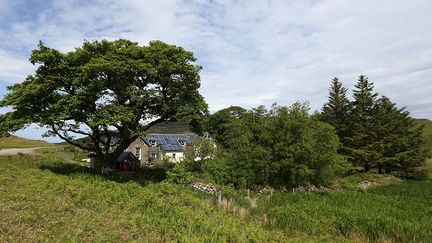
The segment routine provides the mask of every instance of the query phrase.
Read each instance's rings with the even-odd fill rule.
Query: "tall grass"
[[[281,193],[265,194],[247,193],[225,188],[223,205],[216,205],[215,198],[191,191],[188,187],[158,182],[164,175],[157,171],[144,171],[137,175],[119,174],[104,177],[81,165],[60,163],[52,155],[43,157],[22,155],[0,158],[0,242],[17,241],[139,241],[222,242],[283,242],[296,240],[305,241],[416,241],[429,242],[432,238],[432,180],[408,181],[397,184],[362,191],[348,190],[341,192],[317,193]],[[365,178],[350,178],[354,182]]]
[[[41,241],[123,241],[134,240],[138,241],[225,242],[252,242],[285,241],[285,235],[279,230],[269,230],[205,203],[200,196],[185,187],[164,183],[147,183],[146,187],[133,180],[121,183],[92,173],[83,169],[77,170],[72,167],[63,168],[63,172],[50,169],[56,163],[35,161],[28,163],[12,157],[0,157],[0,242],[17,241]],[[25,159],[31,161],[31,156]]]
[[[363,192],[357,191],[334,192],[317,194],[297,193],[276,193],[270,197],[261,197],[256,208],[251,208],[251,212],[257,219],[264,214],[269,218],[269,228],[278,228],[289,232],[298,231],[305,232],[310,235],[320,235],[337,236],[342,235],[349,238],[379,241],[386,239],[401,241],[420,241],[427,242],[432,239],[432,180],[424,181],[408,181],[401,183],[368,190]]]

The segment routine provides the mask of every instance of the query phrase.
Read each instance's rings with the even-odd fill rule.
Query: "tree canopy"
[[[422,146],[422,132],[423,128],[416,126],[408,111],[403,108],[399,108],[386,96],[379,97],[378,93],[374,92],[374,84],[368,80],[366,76],[361,75],[358,80],[353,91],[353,101],[349,101],[346,97],[346,90],[338,80],[334,79],[331,84],[329,100],[324,106],[320,115],[320,119],[332,125],[339,131],[338,135],[343,144],[343,148],[340,152],[346,156],[356,170],[367,172],[373,170],[382,173],[396,173],[403,177],[411,177],[415,175],[417,170],[422,166],[428,156],[428,152]]]
[[[238,187],[270,186],[281,187],[288,187],[306,184],[322,184],[334,177],[342,174],[348,169],[348,165],[343,156],[336,153],[339,146],[338,138],[333,127],[316,119],[307,113],[309,109],[306,104],[296,103],[289,107],[273,105],[269,110],[262,106],[249,110],[241,109],[237,107],[230,107],[217,112],[209,117],[209,131],[213,131],[218,142],[221,150],[214,160],[207,163],[205,170],[209,177],[220,183],[230,183]]]
[[[350,102],[346,94],[347,88],[343,87],[342,83],[340,82],[338,78],[334,78],[331,82],[331,85],[329,91],[328,102],[323,105],[321,116],[321,120],[328,123],[334,127],[338,136],[341,138],[343,138],[347,132],[347,123],[350,107]],[[342,144],[345,142],[341,140]]]
[[[85,41],[81,47],[66,53],[48,47],[40,41],[37,49],[32,52],[30,62],[38,67],[36,72],[23,81],[8,88],[10,92],[0,102],[0,107],[11,107],[12,111],[0,116],[0,132],[4,134],[16,131],[34,123],[49,129],[45,136],[57,136],[69,143],[83,149],[94,153],[102,161],[113,162],[126,147],[152,125],[165,120],[181,120],[196,125],[209,110],[203,97],[199,94],[200,80],[199,72],[201,67],[195,64],[196,60],[192,53],[182,48],[159,41],[151,41],[146,47],[128,40],[121,39],[113,41]],[[79,143],[74,140],[78,136],[88,136],[88,143]]]

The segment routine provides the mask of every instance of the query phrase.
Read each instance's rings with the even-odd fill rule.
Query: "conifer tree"
[[[350,102],[346,95],[347,90],[339,80],[336,76],[331,82],[331,85],[329,89],[329,94],[327,103],[324,104],[320,117],[321,120],[328,123],[334,127],[339,137],[343,148],[346,136],[347,120],[349,114],[350,106]]]
[[[375,164],[378,155],[374,147],[375,139],[376,141],[374,112],[375,112],[374,106],[377,99],[378,94],[373,91],[374,87],[373,83],[368,81],[367,77],[361,75],[353,91],[353,96],[354,100],[352,103],[352,107],[350,117],[348,123],[349,129],[349,133],[346,138],[347,150],[349,155],[349,159],[354,165],[362,167],[365,172],[368,172]]]
[[[389,98],[382,97],[376,101],[375,110],[375,128],[376,138],[374,149],[379,155],[377,162],[378,171],[381,173],[399,172],[402,177],[411,177],[415,175],[417,169],[423,165],[427,157],[428,153],[422,147],[423,142],[422,137],[423,127],[415,125],[414,121],[410,116],[408,111],[404,108],[398,109],[395,103],[391,102]]]

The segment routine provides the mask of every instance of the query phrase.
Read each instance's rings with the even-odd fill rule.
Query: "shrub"
[[[232,170],[232,166],[229,165],[227,160],[222,157],[223,156],[219,156],[214,159],[203,165],[204,177],[208,180],[218,184],[226,185],[233,182],[235,178],[235,174],[234,176],[235,171]]]
[[[188,184],[192,182],[193,176],[191,172],[187,171],[187,170],[184,166],[180,164],[176,164],[173,168],[167,172],[166,179],[167,182],[178,184]]]
[[[172,162],[171,162],[169,158],[163,158],[161,159],[156,161],[155,165],[154,166],[155,168],[162,169],[166,171],[171,169],[176,165]]]

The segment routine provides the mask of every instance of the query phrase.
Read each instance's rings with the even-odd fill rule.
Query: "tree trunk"
[[[104,166],[104,162],[105,160],[103,156],[102,157],[100,156],[95,156],[91,158],[91,167],[97,171],[101,171],[103,166]]]

